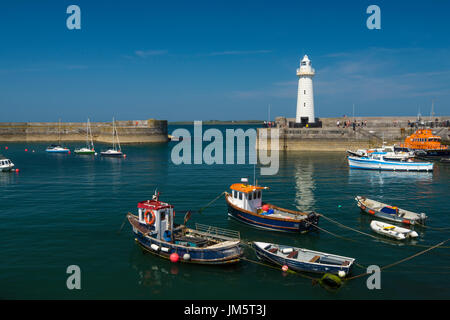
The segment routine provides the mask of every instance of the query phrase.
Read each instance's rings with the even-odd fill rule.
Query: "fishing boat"
[[[356,259],[347,257],[300,248],[263,242],[253,242],[253,246],[259,259],[268,261],[277,265],[284,266],[286,265],[291,270],[299,272],[326,273],[336,274],[341,277],[345,277],[350,273],[355,260]]]
[[[146,251],[166,259],[175,259],[186,263],[209,264],[219,265],[239,262],[243,254],[243,250],[240,246],[241,242],[239,232],[200,224],[196,224],[195,229],[186,227],[187,220],[190,218],[190,210],[186,213],[183,225],[178,225],[174,223],[175,212],[173,206],[159,200],[159,193],[155,193],[152,200],[140,201],[137,206],[138,210],[138,215],[127,213],[127,218],[132,227],[136,242]]]
[[[0,154],[0,172],[5,172],[13,170],[14,166],[15,166],[13,162],[9,159]]]
[[[92,135],[89,118],[87,121],[86,130],[86,147],[78,148],[80,149],[75,149],[74,153],[80,155],[95,155],[96,153],[94,147],[94,145]]]
[[[376,217],[395,222],[411,225],[418,223],[423,225],[428,216],[424,213],[417,213],[409,211],[373,200],[367,198],[363,196],[356,196],[355,199],[357,201],[357,205],[361,210],[361,212],[365,212]]]
[[[121,150],[119,138],[117,130],[114,119],[113,117],[113,121],[112,125],[113,129],[112,134],[112,148],[101,152],[101,156],[110,157],[122,157],[123,155],[122,151]],[[117,144],[116,142],[117,139]]]
[[[53,144],[47,147],[45,151],[48,153],[70,153],[70,149],[69,149],[65,147],[61,146],[61,133],[60,135],[61,127],[61,122],[59,119],[58,128],[58,144]]]
[[[358,157],[354,156],[348,156],[349,167],[353,169],[383,170],[396,171],[433,171],[433,163],[429,162],[424,162],[414,161],[410,159],[404,160],[389,160],[385,158],[383,154],[377,153],[373,153],[367,156]]]
[[[414,151],[418,155],[424,157],[441,157],[450,155],[450,148],[446,145],[442,145],[441,140],[441,136],[434,136],[431,129],[418,129],[411,135],[406,137],[404,143],[398,148],[408,149]]]
[[[241,183],[237,183],[230,186],[232,193],[225,193],[225,197],[228,208],[228,215],[233,218],[239,221],[258,228],[275,231],[290,232],[297,232],[304,233],[309,231],[317,225],[319,220],[319,214],[313,212],[307,213],[286,209],[270,204],[262,202],[262,191],[269,188],[253,185],[248,185],[248,178],[242,178]]]
[[[375,232],[382,235],[399,240],[404,240],[407,238],[414,238],[418,237],[418,233],[415,231],[405,228],[398,227],[390,224],[379,221],[373,220],[370,224],[371,229]]]

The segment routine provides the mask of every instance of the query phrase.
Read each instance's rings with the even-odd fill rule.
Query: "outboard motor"
[[[313,211],[307,215],[307,223],[312,225],[316,225],[318,224],[320,215]]]

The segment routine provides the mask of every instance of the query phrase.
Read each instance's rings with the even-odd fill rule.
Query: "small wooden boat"
[[[259,258],[281,266],[287,265],[292,270],[299,272],[326,273],[337,274],[341,277],[347,276],[350,272],[355,259],[306,249],[268,243],[262,242],[253,242],[253,246],[258,257]]]
[[[287,232],[297,232],[304,233],[310,231],[311,229],[315,230],[314,226],[318,224],[319,218],[319,214],[313,212],[307,213],[281,208],[274,205],[262,202],[262,190],[268,189],[268,187],[264,187],[249,185],[247,178],[242,178],[241,183],[237,183],[230,186],[232,193],[225,193],[225,197],[228,207],[228,215],[242,222],[255,227],[268,230]]]
[[[428,216],[424,213],[420,213],[420,214],[402,209],[395,206],[391,206],[374,200],[369,199],[363,196],[356,196],[355,199],[357,201],[357,205],[362,211],[379,218],[405,224],[413,225],[417,223],[424,224]]]
[[[115,124],[114,117],[113,119],[113,123],[112,142],[112,148],[101,152],[101,156],[110,157],[122,157],[123,155],[120,144],[118,133]],[[116,142],[117,139],[117,144]]]
[[[0,172],[7,172],[13,170],[14,166],[15,166],[13,162],[9,159],[0,154]]]
[[[418,237],[418,233],[415,231],[408,229],[399,227],[382,222],[374,220],[370,223],[370,225],[371,229],[375,232],[379,234],[399,240],[403,240],[407,238],[414,238]]]
[[[152,200],[142,201],[138,203],[138,215],[127,213],[127,218],[132,227],[135,237],[136,242],[146,251],[166,259],[172,259],[174,252],[181,262],[203,264],[227,264],[239,262],[244,250],[240,247],[241,242],[239,232],[205,225],[197,224],[195,229],[187,228],[185,224],[190,216],[189,212],[186,214],[183,226],[174,224],[174,210],[173,206],[165,202],[159,201],[159,195],[155,195]]]

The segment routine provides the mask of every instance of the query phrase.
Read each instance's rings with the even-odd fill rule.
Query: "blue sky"
[[[416,115],[419,109],[425,115],[429,115],[432,99],[437,115],[450,115],[450,51],[449,22],[450,2],[446,1],[210,1],[80,1],[19,1],[0,2],[0,121],[84,121],[88,116],[93,121],[109,121],[114,115],[118,120],[157,118],[171,121],[190,120],[266,119],[269,103],[272,116],[295,117],[297,82],[295,71],[302,56],[308,54],[316,71],[314,81],[316,117],[349,116],[355,103],[356,115],[369,116],[394,115]],[[67,30],[66,25],[66,9],[71,3],[81,7],[81,30]],[[381,9],[381,30],[368,30],[366,26],[366,7],[376,3]]]

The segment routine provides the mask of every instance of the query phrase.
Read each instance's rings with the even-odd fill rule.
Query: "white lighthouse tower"
[[[313,83],[312,79],[315,74],[315,70],[311,66],[311,62],[306,54],[300,62],[300,68],[297,69],[297,76],[299,77],[298,86],[297,108],[296,119],[296,123],[305,122],[306,118],[308,123],[315,123],[314,104],[313,87]]]

